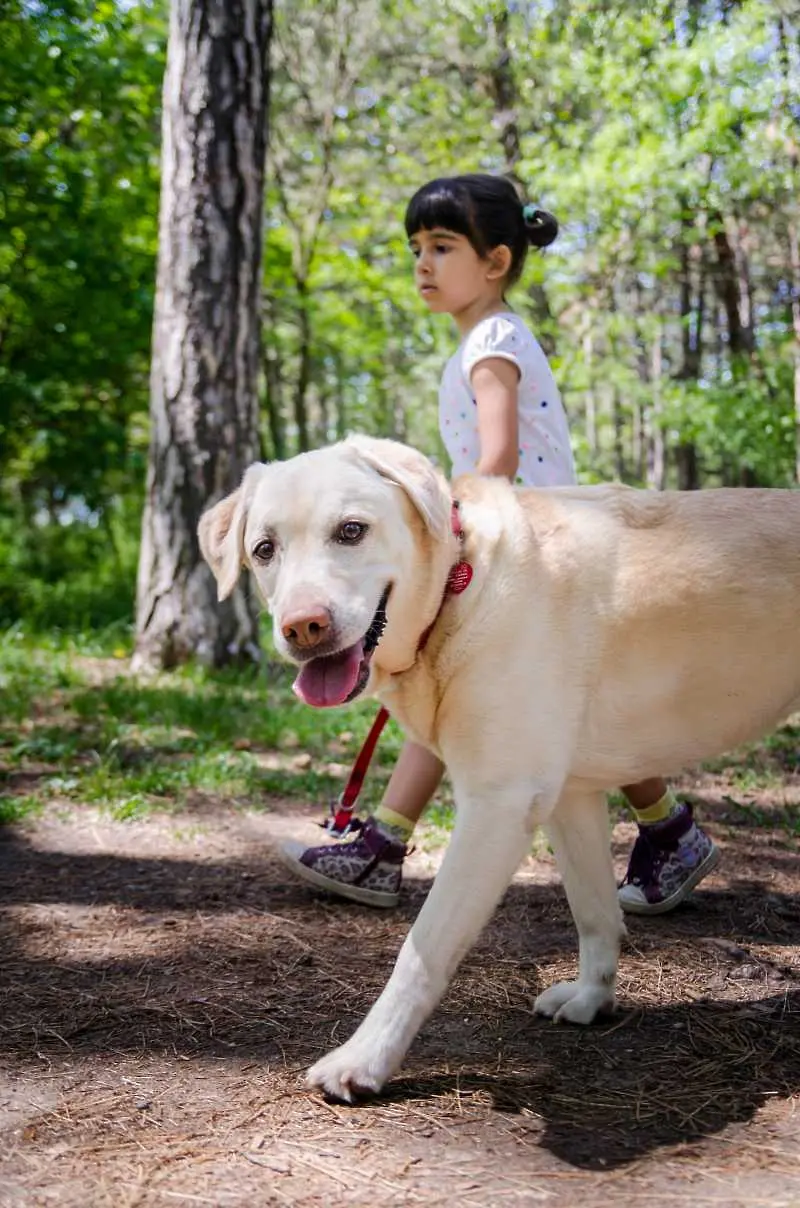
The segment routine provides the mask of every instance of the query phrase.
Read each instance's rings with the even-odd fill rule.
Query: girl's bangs
[[[445,184],[437,184],[421,190],[412,198],[406,213],[405,224],[406,233],[409,238],[421,230],[432,230],[438,228],[443,228],[471,239],[472,235],[468,216],[462,200]]]

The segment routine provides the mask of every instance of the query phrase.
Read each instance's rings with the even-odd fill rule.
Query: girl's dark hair
[[[405,229],[409,239],[421,229],[430,230],[441,227],[466,237],[479,256],[484,257],[494,248],[504,244],[510,248],[512,258],[505,285],[512,286],[521,275],[529,247],[544,248],[553,242],[558,232],[558,223],[553,215],[532,205],[521,202],[515,187],[508,178],[483,174],[468,174],[435,179],[418,190],[410,200],[405,217]]]

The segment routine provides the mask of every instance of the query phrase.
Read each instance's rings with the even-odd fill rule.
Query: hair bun
[[[558,233],[559,227],[557,220],[552,214],[539,208],[532,203],[528,203],[522,207],[522,214],[525,225],[529,243],[534,247],[543,248],[549,246],[555,239]]]

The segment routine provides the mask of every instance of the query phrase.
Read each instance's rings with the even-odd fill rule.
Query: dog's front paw
[[[319,1088],[332,1097],[348,1103],[353,1103],[358,1099],[378,1094],[394,1071],[386,1060],[381,1060],[370,1053],[368,1048],[355,1039],[333,1050],[314,1064],[307,1074],[307,1085]]]
[[[614,991],[602,986],[588,985],[579,981],[564,981],[554,985],[537,997],[534,1004],[534,1012],[551,1018],[556,1022],[565,1022],[583,1025],[590,1024],[600,1012],[605,1013],[613,1011],[614,1005]]]

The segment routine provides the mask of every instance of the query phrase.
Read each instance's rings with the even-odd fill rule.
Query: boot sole
[[[317,872],[278,847],[275,853],[281,864],[289,871],[304,882],[329,893],[358,903],[378,908],[389,909],[397,906],[400,900],[400,895],[370,889],[337,881]]]
[[[625,913],[639,915],[657,915],[669,912],[687,898],[698,884],[716,867],[720,859],[720,852],[716,845],[712,845],[711,849],[701,864],[695,869],[681,886],[668,898],[661,902],[652,904],[645,901],[640,903],[627,901],[620,897],[620,906]]]

